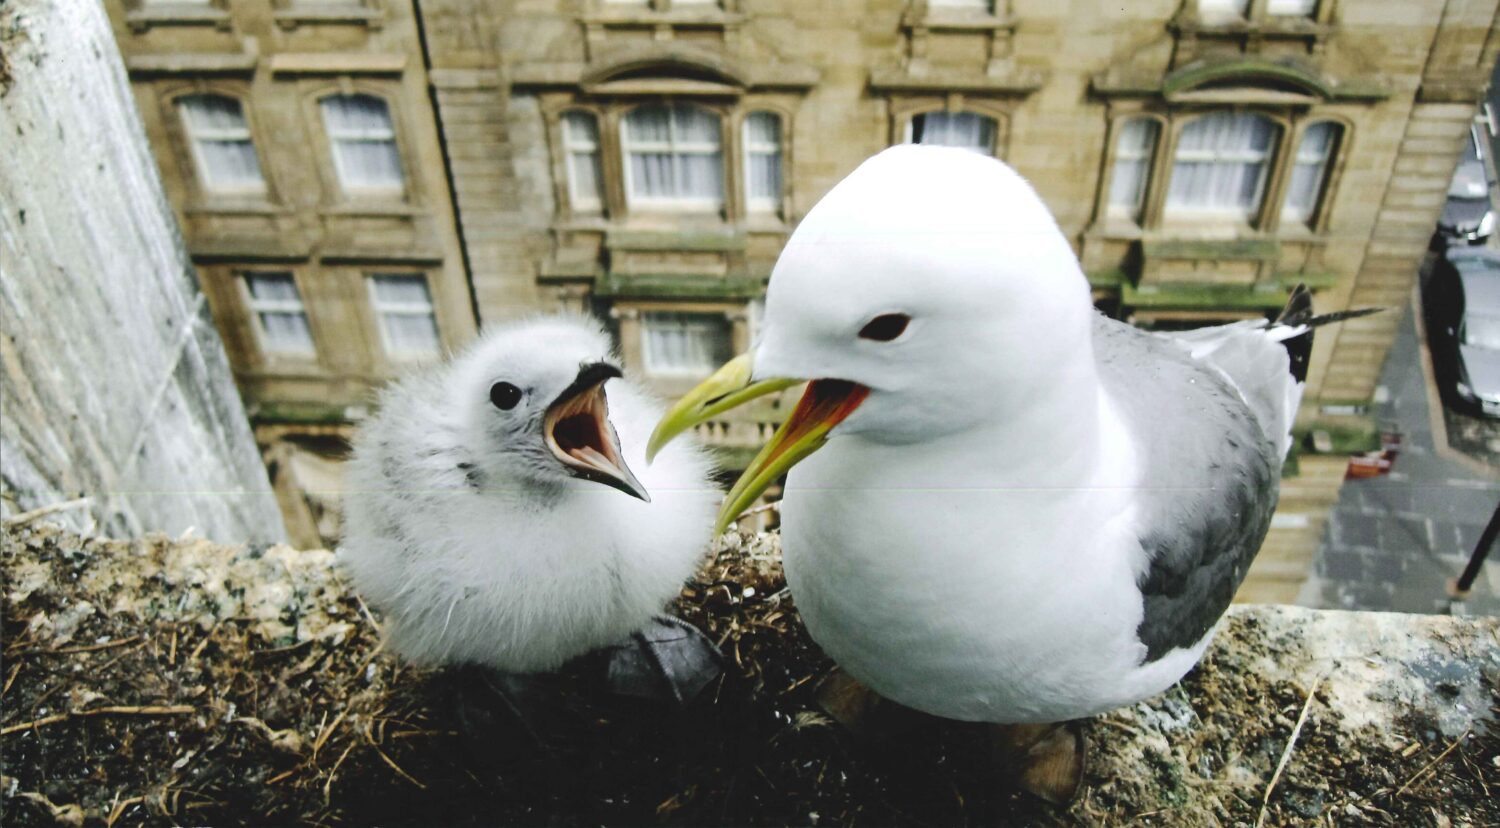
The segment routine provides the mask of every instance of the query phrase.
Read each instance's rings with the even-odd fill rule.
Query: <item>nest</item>
[[[1351,734],[1319,688],[1267,677],[1254,666],[1284,646],[1261,635],[1255,613],[1235,613],[1205,663],[1166,695],[1095,720],[1090,726],[1090,772],[1082,796],[1069,808],[1053,809],[997,784],[982,727],[911,714],[897,732],[853,737],[819,710],[815,686],[831,665],[807,636],[783,582],[776,536],[725,536],[674,609],[717,641],[728,659],[726,674],[684,710],[590,693],[571,667],[554,676],[560,721],[542,747],[465,713],[462,671],[416,670],[381,650],[379,621],[346,586],[329,552],[225,547],[194,539],[107,540],[40,525],[8,529],[4,536],[3,796],[4,824],[421,825],[446,824],[1040,824],[1234,825],[1453,824],[1500,823],[1500,762],[1493,733],[1450,740],[1420,717]]]

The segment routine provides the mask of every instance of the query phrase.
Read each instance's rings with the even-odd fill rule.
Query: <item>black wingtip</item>
[[[1311,292],[1305,284],[1299,283],[1292,291],[1287,302],[1272,324],[1284,326],[1306,326],[1306,330],[1302,333],[1281,341],[1289,357],[1289,371],[1298,383],[1305,382],[1309,367],[1313,341],[1312,308]]]
[[[1275,324],[1288,325],[1295,325],[1306,324],[1313,318],[1312,311],[1312,296],[1311,292],[1304,283],[1299,283],[1292,291],[1285,305],[1274,321]]]
[[[1290,359],[1290,372],[1298,382],[1305,382],[1311,354],[1314,329],[1323,325],[1361,317],[1384,311],[1386,308],[1378,307],[1353,309],[1318,315],[1312,314],[1312,294],[1304,283],[1299,283],[1292,291],[1286,304],[1270,326],[1305,327],[1305,332],[1281,341]]]

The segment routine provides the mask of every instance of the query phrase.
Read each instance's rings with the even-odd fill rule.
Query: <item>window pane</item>
[[[390,304],[413,305],[431,309],[431,300],[425,279],[418,276],[389,276],[377,275],[372,278],[377,300],[382,306]]]
[[[400,355],[436,355],[439,351],[439,337],[435,321],[431,314],[425,315],[391,314],[383,317],[388,344],[393,354]]]
[[[179,106],[204,188],[211,190],[264,190],[264,182],[249,128],[239,101],[224,96],[200,95],[180,99]]]
[[[290,274],[251,274],[246,276],[247,285],[252,298],[258,303],[263,300],[300,303],[300,296],[293,278]]]
[[[1126,122],[1121,129],[1117,141],[1114,165],[1108,203],[1112,206],[1127,210],[1133,217],[1137,215],[1143,200],[1159,128],[1159,123],[1152,119],[1138,118]]]
[[[710,155],[692,154],[678,155],[678,166],[677,194],[690,200],[717,201],[722,190],[722,163],[718,152]]]
[[[293,276],[289,273],[251,273],[244,276],[250,299],[250,308],[257,321],[262,349],[269,353],[293,353],[310,354],[315,351],[308,321]]]
[[[574,209],[597,209],[601,202],[602,171],[600,166],[598,128],[594,115],[584,112],[568,112],[563,115],[564,140],[567,157],[567,169],[571,202]]]
[[[404,185],[399,153],[388,108],[384,101],[369,95],[330,96],[322,100],[321,105],[337,171],[342,185],[348,190],[398,190]]]
[[[928,0],[929,6],[934,8],[943,7],[976,9],[986,11],[990,10],[990,0]]]
[[[1220,21],[1238,19],[1244,19],[1248,10],[1249,0],[1199,0],[1199,17],[1208,21]]]
[[[723,199],[723,161],[720,144],[720,119],[712,113],[694,106],[679,104],[670,106],[651,105],[637,108],[626,115],[622,139],[627,171],[627,194],[632,201],[690,208],[716,207]]]
[[[707,375],[731,357],[730,329],[728,320],[722,315],[666,312],[648,312],[643,315],[644,355],[646,368],[649,373],[661,375]]]
[[[626,120],[630,140],[635,143],[666,143],[669,138],[671,112],[666,106],[643,106],[631,111]]]
[[[1260,116],[1249,114],[1215,113],[1195,120],[1186,126],[1179,139],[1167,201],[1168,211],[1230,215],[1246,219],[1252,218],[1258,210],[1263,192],[1266,167],[1278,129],[1274,123]]]
[[[415,357],[434,356],[440,352],[440,339],[428,284],[424,276],[405,274],[377,274],[371,276],[373,304],[380,324],[387,353],[394,357]]]
[[[1282,219],[1289,221],[1306,221],[1314,214],[1322,196],[1330,159],[1335,145],[1339,127],[1334,123],[1322,122],[1310,126],[1305,130],[1297,151],[1282,210]]]
[[[1307,17],[1312,15],[1316,8],[1317,0],[1268,0],[1267,7],[1267,13],[1271,15],[1279,15]]]
[[[973,113],[964,112],[958,113],[932,112],[913,117],[911,130],[913,143],[961,147],[987,154],[993,154],[995,123],[993,119]]]

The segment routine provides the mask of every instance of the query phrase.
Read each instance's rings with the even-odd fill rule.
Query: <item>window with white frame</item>
[[[1268,0],[1266,8],[1266,14],[1274,16],[1311,17],[1315,13],[1317,6],[1317,0]]]
[[[178,105],[203,189],[208,191],[256,193],[265,191],[265,184],[250,130],[240,102],[228,96],[204,94],[187,96],[178,99]]]
[[[782,191],[781,118],[772,112],[753,112],[744,120],[744,138],[746,197],[746,208],[753,212],[773,212],[779,209]]]
[[[598,122],[592,113],[577,110],[564,113],[562,120],[564,149],[566,157],[570,204],[573,209],[579,211],[598,211],[602,203],[602,176]]]
[[[395,359],[418,359],[438,356],[442,347],[427,279],[419,274],[374,274],[369,277],[371,300],[377,317],[386,354]]]
[[[724,314],[649,311],[642,314],[642,346],[645,368],[649,374],[659,376],[699,377],[708,375],[732,356],[731,326]]]
[[[1294,158],[1281,213],[1281,219],[1286,222],[1311,222],[1322,199],[1328,178],[1330,162],[1338,141],[1340,126],[1331,122],[1319,122],[1308,126],[1304,131]]]
[[[345,191],[354,194],[362,193],[385,194],[399,193],[403,189],[404,181],[394,126],[388,106],[384,100],[367,94],[325,96],[320,103],[323,118],[339,180]]]
[[[950,8],[974,10],[987,12],[991,10],[992,0],[928,0],[929,9],[946,9]]]
[[[249,272],[242,274],[251,313],[255,320],[258,337],[262,350],[268,354],[313,355],[315,351],[307,315],[292,273],[284,272]]]
[[[914,116],[909,123],[907,139],[911,143],[960,147],[993,156],[996,128],[995,119],[969,112],[930,112]]]
[[[1139,221],[1160,129],[1158,121],[1150,118],[1133,118],[1123,122],[1118,130],[1108,200],[1110,215]]]
[[[1250,0],[1198,0],[1199,18],[1209,22],[1215,22],[1242,19],[1246,17],[1250,4]]]
[[[1258,214],[1265,189],[1268,167],[1279,130],[1275,123],[1262,116],[1246,113],[1218,112],[1195,119],[1182,130],[1176,149],[1166,203],[1167,218],[1227,218],[1250,221]]]
[[[625,189],[628,202],[633,206],[674,209],[716,210],[723,202],[723,167],[720,118],[709,111],[693,105],[677,103],[668,105],[644,105],[631,110],[624,119],[621,139],[625,163]]]

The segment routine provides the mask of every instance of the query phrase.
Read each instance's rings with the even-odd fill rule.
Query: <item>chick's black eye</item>
[[[909,315],[898,313],[878,315],[865,325],[858,334],[860,338],[883,342],[889,342],[900,336],[905,330],[912,319]]]
[[[515,385],[508,382],[498,382],[491,386],[490,393],[490,400],[495,407],[502,410],[509,410],[515,407],[523,395],[521,389]]]

